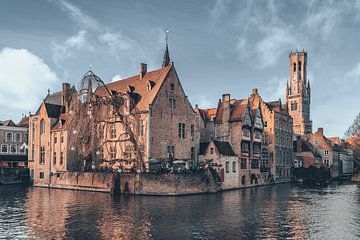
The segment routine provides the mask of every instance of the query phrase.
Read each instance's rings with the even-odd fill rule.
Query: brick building
[[[262,161],[263,171],[270,170],[275,182],[287,182],[291,180],[291,169],[293,165],[293,121],[291,116],[289,115],[287,105],[282,103],[281,100],[270,102],[265,102],[261,97],[257,89],[254,89],[249,99],[251,103],[252,108],[261,108],[261,110],[264,122],[264,146],[262,152]]]
[[[222,98],[219,102],[217,108],[203,109],[195,108],[199,117],[199,129],[201,138],[200,141],[204,144],[214,141],[220,142],[229,146],[236,156],[237,160],[231,160],[231,163],[225,160],[225,163],[222,162],[222,167],[221,171],[229,172],[228,164],[232,164],[233,168],[233,173],[237,173],[234,180],[232,187],[237,184],[241,187],[251,186],[264,183],[269,175],[263,176],[260,171],[261,159],[261,154],[263,146],[263,138],[264,124],[262,112],[259,106],[254,106],[250,99],[242,99],[238,100],[230,98],[230,94],[224,94]],[[201,153],[201,159],[205,159],[209,161],[211,157],[207,151]],[[213,162],[218,162],[215,157]]]
[[[28,137],[28,132],[27,123],[28,117],[25,116],[17,125],[12,120],[0,121],[0,168],[26,168],[28,163],[27,159],[28,149],[27,141]]]
[[[311,92],[310,83],[307,77],[307,52],[303,51],[298,51],[296,52],[292,52],[289,54],[290,84],[291,85],[287,84],[286,93],[286,98],[288,109],[290,115],[293,119],[293,133],[302,135],[312,133],[312,122],[310,119],[310,106]]]
[[[324,165],[330,169],[332,178],[338,178],[340,175],[340,153],[341,149],[340,145],[337,144],[328,139],[324,134],[324,132],[323,128],[318,128],[318,129],[315,133],[307,135],[309,142],[317,149],[320,154],[322,159],[322,163],[324,163]]]
[[[199,141],[197,117],[183,89],[175,68],[174,63],[170,61],[168,46],[166,46],[162,67],[153,71],[147,71],[147,64],[141,64],[139,74],[131,77],[106,84],[106,88],[114,95],[121,94],[124,98],[124,103],[120,110],[124,116],[131,113],[134,118],[127,119],[127,125],[114,115],[105,114],[99,127],[103,130],[103,135],[97,141],[101,143],[97,149],[93,149],[89,155],[96,151],[96,160],[101,162],[100,167],[110,167],[116,170],[120,168],[126,171],[137,170],[148,171],[151,160],[163,161],[172,160],[183,160],[188,168],[194,165],[198,157]],[[88,156],[84,156],[79,166],[74,167],[74,162],[71,154],[78,151],[77,146],[72,145],[73,139],[77,136],[76,129],[70,131],[72,122],[80,94],[68,84],[64,83],[62,91],[47,95],[35,115],[30,117],[29,165],[35,186],[50,186],[53,178],[61,177],[61,173],[71,170],[87,170],[87,164]],[[141,151],[137,153],[129,140],[129,130],[134,136]],[[100,98],[106,94],[105,87],[99,87],[93,94]],[[136,161],[136,154],[141,154],[146,167],[142,169]],[[101,111],[111,111],[112,106],[104,106]],[[90,70],[87,74],[93,74]]]

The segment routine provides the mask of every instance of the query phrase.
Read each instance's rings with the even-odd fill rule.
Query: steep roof
[[[71,113],[62,113],[59,117],[58,121],[56,123],[52,128],[52,130],[59,130],[63,128],[64,128],[64,125],[66,128],[66,124],[72,119],[73,114]]]
[[[336,144],[341,144],[341,141],[339,137],[329,137],[328,139],[332,142]]]
[[[10,119],[8,119],[10,120],[0,121],[0,125],[4,126],[8,126],[11,127],[9,126],[13,127],[17,125]]]
[[[60,92],[57,92],[50,94],[47,95],[44,100],[45,102],[45,103],[57,105],[62,105],[62,91],[58,91]]]
[[[47,114],[49,118],[58,118],[64,111],[64,110],[63,106],[59,105],[45,103],[45,107]]]
[[[231,100],[230,101],[230,121],[242,121],[242,120],[247,109],[248,99],[241,99],[239,100],[233,99]],[[221,122],[222,118],[223,110],[225,102],[221,102],[218,107],[217,109],[216,116],[216,122]]]
[[[140,78],[140,74],[110,83],[105,85],[109,90],[121,93],[127,93],[130,87],[131,92],[129,95],[134,99],[136,106],[139,111],[145,111],[148,109],[148,105],[152,103],[161,87],[169,72],[173,66],[171,63],[170,65],[153,71],[147,72]],[[102,87],[96,90],[99,95],[106,94],[106,90]],[[152,84],[152,89],[148,91],[148,84]]]
[[[213,140],[212,141],[220,154],[226,156],[235,156],[235,154],[229,142],[226,142]],[[204,155],[210,143],[211,142],[202,142],[204,143],[200,143],[200,146],[199,155]]]
[[[20,127],[28,127],[29,125],[29,116],[24,116],[19,122],[17,125]]]

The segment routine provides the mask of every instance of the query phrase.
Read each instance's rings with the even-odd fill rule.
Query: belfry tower
[[[312,133],[312,122],[310,119],[310,104],[311,94],[310,83],[307,78],[307,52],[303,51],[290,52],[289,57],[290,79],[290,83],[291,84],[287,83],[286,94],[286,99],[289,113],[293,119],[293,133],[302,135]]]

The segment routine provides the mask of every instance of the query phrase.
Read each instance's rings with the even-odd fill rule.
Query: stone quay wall
[[[360,184],[360,168],[357,169],[356,168],[352,178],[352,181],[357,182],[359,182]]]
[[[187,173],[140,173],[142,174],[135,173],[124,173],[120,174],[120,192],[138,195],[162,195],[166,196],[183,195],[205,193],[213,193],[219,191],[219,187],[213,175],[208,171],[199,171],[201,172]]]
[[[34,186],[44,187],[65,189],[76,190],[95,191],[100,192],[109,192],[107,193],[113,192],[115,184],[115,177],[113,173],[91,172],[64,172],[60,173],[51,175],[50,184],[45,182],[39,183],[34,184]]]

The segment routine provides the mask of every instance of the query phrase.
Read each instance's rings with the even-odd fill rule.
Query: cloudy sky
[[[173,61],[186,92],[193,105],[197,103],[202,107],[214,107],[223,93],[230,93],[233,98],[246,98],[253,88],[257,88],[265,100],[284,99],[286,81],[289,77],[288,60],[288,53],[298,48],[307,50],[309,78],[312,85],[312,97],[311,114],[315,129],[320,126],[324,126],[327,136],[342,135],[360,109],[360,1],[304,1],[300,0],[250,1],[221,0],[185,1],[142,1],[138,0],[126,1],[50,0],[46,1],[2,0],[0,4],[0,120],[11,118],[18,121],[22,113],[34,112],[50,88],[51,92],[60,90],[62,82],[69,82],[77,86],[84,73],[92,66],[93,71],[106,82],[137,74],[140,62],[147,62],[149,70],[161,67],[165,39],[164,30],[170,28],[169,38],[170,56]]]

